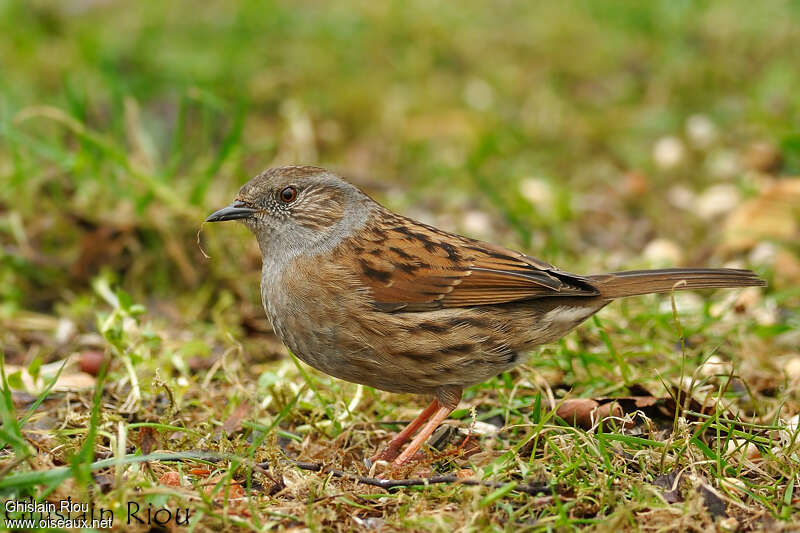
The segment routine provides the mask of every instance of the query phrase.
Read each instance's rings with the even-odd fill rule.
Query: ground
[[[139,3],[76,1],[0,2],[0,349],[3,365],[0,405],[0,493],[5,501],[76,501],[112,511],[116,529],[126,529],[131,505],[140,507],[131,525],[147,531],[147,511],[181,529],[186,516],[196,531],[290,528],[324,530],[441,530],[791,531],[800,523],[798,416],[800,409],[800,129],[800,9],[796,2],[529,2]],[[368,471],[362,462],[423,408],[428,399],[385,393],[332,379],[296,361],[271,333],[259,300],[260,255],[251,234],[236,224],[201,226],[205,215],[229,203],[240,184],[265,167],[308,162],[332,168],[392,209],[440,227],[519,249],[570,271],[588,273],[650,267],[695,265],[751,267],[769,282],[768,288],[641,297],[614,303],[556,345],[544,347],[513,371],[469,389],[434,449],[404,469]]]

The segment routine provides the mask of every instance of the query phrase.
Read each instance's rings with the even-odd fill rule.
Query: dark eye
[[[293,187],[290,186],[283,189],[280,193],[280,197],[281,201],[288,204],[295,200],[297,194],[297,190]]]

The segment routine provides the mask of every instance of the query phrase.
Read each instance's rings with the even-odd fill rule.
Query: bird
[[[205,222],[240,221],[255,235],[262,256],[261,297],[265,313],[279,339],[303,362],[333,377],[395,393],[411,393],[434,398],[427,407],[370,459],[387,461],[397,466],[407,464],[436,429],[459,404],[463,390],[519,365],[534,347],[556,341],[617,298],[677,290],[765,286],[765,282],[749,269],[673,268],[584,275],[573,274],[518,251],[452,233],[392,212],[350,183],[328,170],[314,166],[286,166],[267,169],[243,184],[231,204],[210,214]]]

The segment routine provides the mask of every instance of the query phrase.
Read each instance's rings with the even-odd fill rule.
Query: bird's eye
[[[293,202],[296,198],[297,194],[297,190],[293,187],[290,186],[283,189],[280,193],[280,197],[281,201],[287,204]]]

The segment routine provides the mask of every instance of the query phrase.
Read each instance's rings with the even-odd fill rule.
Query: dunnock
[[[765,286],[750,270],[689,268],[634,271],[582,276],[565,272],[533,257],[499,246],[456,235],[415,221],[387,210],[354,186],[321,167],[293,166],[269,169],[250,180],[240,190],[232,204],[208,216],[207,222],[240,220],[255,234],[262,254],[261,296],[266,313],[277,335],[304,362],[335,377],[392,392],[433,395],[433,402],[373,459],[394,460],[395,464],[407,462],[459,403],[463,389],[516,366],[533,347],[555,341],[616,298],[683,289]],[[401,454],[401,446],[422,426],[418,434]]]

